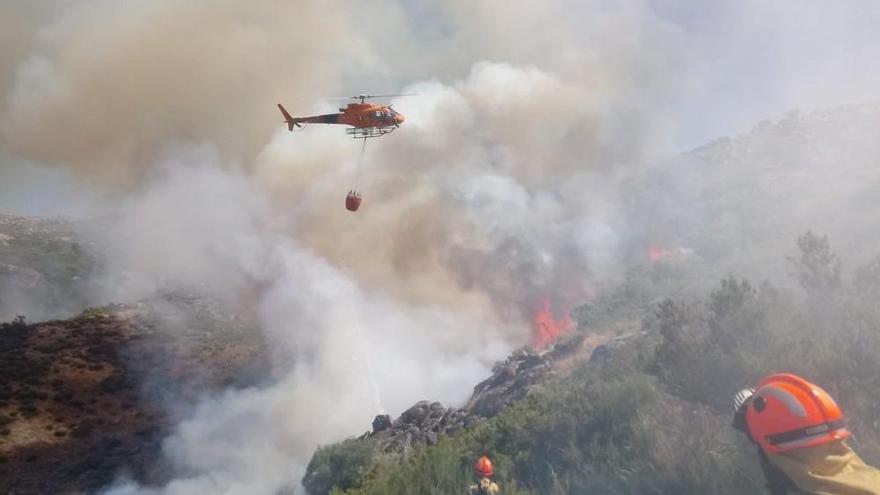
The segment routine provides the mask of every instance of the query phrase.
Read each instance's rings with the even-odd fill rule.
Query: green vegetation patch
[[[474,481],[470,466],[479,455],[488,454],[496,464],[496,478],[504,494],[711,494],[725,495],[762,493],[764,483],[752,445],[730,427],[732,395],[772,372],[787,371],[801,374],[826,388],[841,404],[856,435],[851,443],[868,463],[880,463],[880,424],[874,422],[880,377],[880,311],[876,302],[880,296],[880,258],[852,271],[846,278],[827,238],[808,232],[797,241],[799,255],[788,259],[788,268],[803,290],[798,293],[729,276],[703,297],[667,299],[643,309],[643,334],[616,348],[609,363],[582,363],[567,378],[555,379],[493,418],[452,437],[442,436],[437,446],[422,449],[405,461],[376,454],[370,443],[354,439],[318,450],[308,469],[305,482],[310,494],[395,495],[466,493],[466,487]],[[652,297],[650,286],[631,299],[625,295],[641,282],[631,278],[626,286],[580,311],[594,323],[613,324],[615,317],[631,319],[633,310]]]

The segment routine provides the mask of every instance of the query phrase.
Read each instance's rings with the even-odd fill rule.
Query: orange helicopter
[[[304,117],[292,117],[281,103],[277,105],[284,118],[289,130],[293,131],[295,126],[300,127],[304,124],[339,124],[352,126],[354,128],[346,129],[346,133],[356,139],[363,139],[383,136],[398,128],[405,119],[403,115],[395,111],[391,105],[382,105],[371,103],[365,103],[367,99],[387,97],[409,96],[413,94],[389,95],[370,95],[362,94],[349,98],[361,101],[358,103],[350,103],[344,108],[339,109],[340,113],[327,114]]]
[[[290,131],[294,131],[294,127],[302,128],[304,124],[339,124],[353,126],[346,130],[346,134],[351,136],[355,139],[364,139],[361,151],[361,156],[358,161],[358,171],[362,160],[366,139],[380,137],[396,130],[405,119],[403,115],[395,111],[391,105],[382,105],[370,103],[366,103],[366,99],[402,96],[410,96],[414,94],[384,95],[370,95],[363,94],[347,98],[361,101],[358,103],[350,103],[344,108],[339,109],[340,113],[327,114],[304,117],[292,117],[282,104],[277,104]],[[361,203],[362,198],[355,185],[348,192],[345,203],[346,209],[353,212],[358,210]]]

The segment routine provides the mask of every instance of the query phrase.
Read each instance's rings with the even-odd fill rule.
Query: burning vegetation
[[[545,298],[537,308],[532,318],[531,322],[533,334],[532,347],[537,350],[541,350],[545,349],[556,341],[560,337],[570,332],[575,326],[570,316],[567,313],[558,319],[554,316],[549,298]]]

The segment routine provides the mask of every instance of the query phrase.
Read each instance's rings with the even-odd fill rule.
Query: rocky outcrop
[[[372,424],[372,434],[381,433],[379,432],[386,430],[392,426],[390,415],[383,414],[381,415],[377,415]]]
[[[576,332],[560,339],[554,346],[544,351],[536,351],[530,348],[522,348],[517,350],[504,361],[496,364],[493,370],[493,375],[476,386],[472,395],[465,408],[469,413],[484,417],[492,417],[515,401],[523,398],[536,386],[545,381],[548,376],[556,372],[557,364],[577,355],[584,347],[587,335],[580,332]]]
[[[423,400],[417,403],[402,413],[396,420],[391,421],[389,415],[377,415],[373,422],[373,431],[365,433],[362,438],[369,438],[376,442],[378,450],[387,454],[396,454],[407,456],[417,447],[436,445],[440,434],[454,434],[467,427],[472,426],[483,419],[470,413],[466,409],[446,408],[440,403]]]
[[[497,414],[512,402],[526,396],[533,386],[541,381],[548,374],[552,372],[552,356],[548,353],[538,353],[529,349],[524,348],[516,351],[503,362],[496,364],[493,370],[493,375],[476,386],[474,392],[465,409],[475,414],[485,417],[490,417]]]
[[[461,408],[448,408],[438,402],[420,401],[405,411],[397,418],[392,421],[389,415],[377,415],[373,421],[372,431],[365,433],[361,438],[375,441],[378,450],[386,454],[396,454],[406,457],[417,448],[436,444],[440,434],[453,435],[499,413],[513,402],[527,396],[529,392],[556,371],[559,364],[581,353],[588,337],[583,333],[576,332],[561,339],[556,345],[545,351],[536,351],[529,348],[521,348],[510,355],[506,360],[495,365],[491,376],[476,386],[470,400]]]

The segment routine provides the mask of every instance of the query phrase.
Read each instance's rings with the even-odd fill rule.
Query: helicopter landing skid
[[[390,126],[388,127],[379,127],[357,128],[350,128],[345,130],[347,135],[351,136],[355,139],[363,139],[380,137],[393,131],[398,127],[394,126]]]

